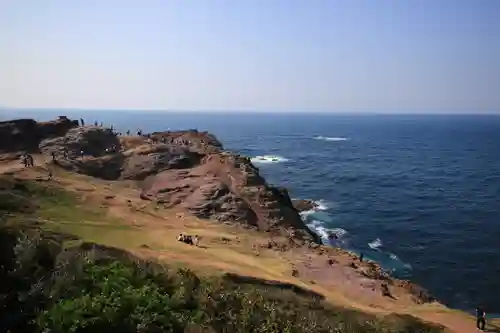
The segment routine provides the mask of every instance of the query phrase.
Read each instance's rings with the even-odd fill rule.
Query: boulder
[[[78,127],[79,125],[77,120],[71,120],[64,116],[60,116],[57,120],[45,122],[41,122],[37,123],[38,131],[37,129],[38,135],[38,140],[39,142],[45,139],[58,137],[66,135],[66,134],[70,129]]]
[[[80,157],[80,152],[83,151],[86,156],[99,157],[104,156],[106,149],[115,146],[119,149],[120,143],[116,135],[110,129],[94,126],[87,126],[83,127],[79,127],[69,130],[65,136],[43,140],[40,144],[40,149],[42,153],[50,156],[53,152],[58,157],[63,157],[64,150],[66,150],[70,158],[74,159]]]
[[[51,159],[52,154],[55,154],[56,159],[55,163],[64,169],[108,180],[114,180],[119,178],[122,172],[125,157],[120,151],[120,143],[116,135],[109,129],[93,126],[82,127],[74,128],[68,131],[65,136],[43,140],[40,144],[40,149],[47,159]],[[112,153],[106,153],[106,149],[109,149],[116,146],[116,152]],[[82,159],[81,151],[85,152]],[[67,151],[67,157],[63,153]]]
[[[126,157],[123,168],[122,178],[126,179],[143,180],[147,177],[169,169],[182,169],[194,167],[200,163],[201,155],[191,152],[189,149],[165,144],[158,144],[153,146],[149,145],[126,151],[125,154]]]
[[[302,212],[316,209],[318,206],[315,202],[311,200],[299,199],[296,199],[292,200],[293,205],[297,211]]]

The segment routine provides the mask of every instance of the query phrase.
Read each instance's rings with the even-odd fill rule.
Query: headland
[[[171,131],[152,133],[121,133],[95,124],[88,126],[64,117],[54,121],[41,123],[27,119],[0,122],[0,169],[2,184],[0,191],[2,223],[10,235],[14,232],[51,239],[60,245],[54,258],[81,253],[104,253],[108,257],[126,257],[190,271],[198,277],[219,276],[237,285],[258,285],[318,299],[326,309],[330,306],[376,318],[389,327],[391,321],[404,326],[406,321],[423,326],[422,331],[472,332],[475,326],[474,319],[464,313],[446,308],[420,287],[410,282],[393,278],[374,262],[362,260],[354,254],[322,244],[320,238],[305,225],[299,213],[314,208],[314,203],[306,200],[292,201],[287,190],[269,185],[249,158],[226,150],[213,134],[196,130]],[[33,165],[23,165],[26,156],[32,157]],[[193,244],[186,237],[198,240]]]

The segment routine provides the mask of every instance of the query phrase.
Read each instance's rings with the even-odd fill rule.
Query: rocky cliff
[[[222,144],[210,133],[193,130],[155,133],[147,136],[135,136],[119,137],[109,129],[92,126],[72,128],[64,136],[45,139],[40,144],[40,149],[48,158],[55,156],[54,162],[65,169],[108,180],[135,180],[141,182],[142,191],[141,199],[155,201],[167,208],[174,207],[182,208],[201,218],[209,218],[228,223],[236,222],[263,231],[290,236],[307,241],[319,242],[319,238],[305,226],[288,195],[287,191],[270,186],[251,162],[249,158],[223,150]]]
[[[32,119],[22,119],[0,122],[0,154],[24,151],[31,152],[36,152],[42,140],[55,137],[64,136],[68,130],[78,126],[78,122],[69,120],[67,117],[61,117],[57,120],[48,122],[37,122]]]

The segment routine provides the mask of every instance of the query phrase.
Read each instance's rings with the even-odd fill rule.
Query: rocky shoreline
[[[410,282],[393,279],[378,265],[372,262],[359,262],[357,257],[343,250],[322,245],[320,237],[306,226],[299,213],[317,208],[317,204],[310,200],[292,200],[286,189],[270,186],[260,174],[258,169],[247,157],[224,150],[222,143],[212,134],[195,130],[158,132],[144,135],[120,135],[109,128],[98,126],[80,126],[78,122],[62,117],[52,122],[38,123],[33,120],[14,120],[0,123],[0,154],[16,159],[23,153],[42,153],[45,159],[68,171],[110,181],[136,181],[141,189],[140,198],[145,201],[154,202],[165,209],[176,208],[182,209],[199,218],[244,226],[268,234],[270,241],[266,244],[260,244],[262,248],[287,251],[295,247],[304,247],[324,257],[324,261],[328,263],[328,256],[341,252],[351,258],[351,267],[368,278],[382,281],[386,285],[402,287],[415,297],[417,303],[431,302],[435,300],[423,289]]]

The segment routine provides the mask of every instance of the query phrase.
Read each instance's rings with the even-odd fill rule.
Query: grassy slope
[[[281,273],[288,268],[281,262],[272,256],[263,255],[258,258],[250,257],[236,248],[229,250],[225,245],[205,252],[172,241],[179,230],[171,223],[162,223],[150,207],[139,207],[140,202],[133,202],[135,196],[130,197],[131,203],[130,211],[138,210],[143,215],[151,214],[151,219],[134,220],[130,223],[124,223],[124,219],[119,218],[121,214],[128,214],[123,209],[119,209],[108,202],[96,201],[92,194],[98,188],[90,183],[83,187],[84,182],[77,181],[78,186],[74,187],[71,193],[59,188],[61,186],[73,185],[78,176],[68,175],[63,172],[58,172],[58,183],[31,182],[22,182],[24,185],[13,190],[17,203],[13,207],[6,206],[6,200],[1,200],[0,209],[10,212],[9,222],[17,224],[32,224],[36,221],[43,230],[62,232],[75,235],[85,240],[126,249],[143,257],[153,251],[158,259],[165,260],[174,267],[189,267],[200,273],[211,274],[221,271],[235,271],[235,263],[238,263],[236,273],[252,275],[258,270],[258,276],[268,279],[284,280]],[[197,233],[208,238],[212,235],[224,235],[234,240],[234,234],[231,229],[223,230],[218,226],[212,229],[206,222],[184,221],[183,227],[189,227],[192,234]],[[403,322],[409,320],[398,317],[384,318],[387,327],[401,326]],[[437,313],[436,322],[442,321],[439,315],[447,313],[440,307],[432,311]],[[35,198],[37,208],[31,207],[27,202],[34,202],[28,198]],[[145,245],[152,250],[141,249],[141,245]],[[183,219],[181,215],[175,215],[174,219]],[[21,209],[14,207],[22,202]],[[75,242],[68,242],[66,246],[75,244]],[[397,321],[392,326],[388,322]],[[292,282],[301,285],[296,280]],[[116,214],[110,214],[111,210]],[[417,311],[425,311],[421,308]],[[127,198],[126,193],[123,198]]]

